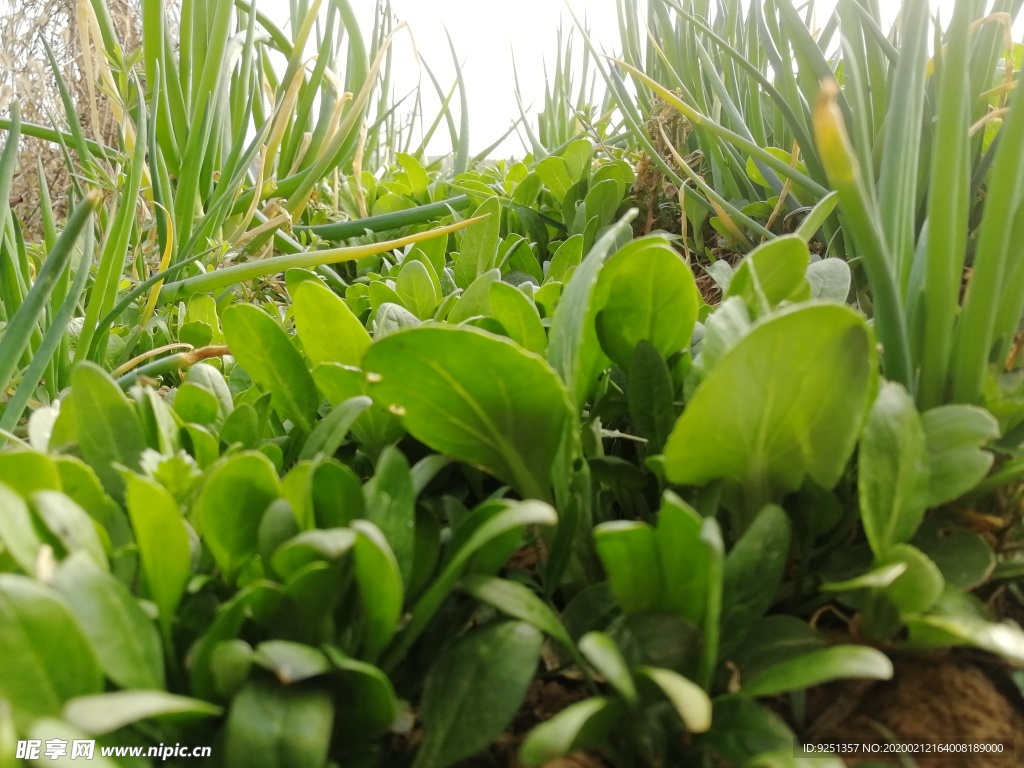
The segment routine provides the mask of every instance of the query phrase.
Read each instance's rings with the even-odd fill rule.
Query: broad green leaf
[[[712,722],[712,703],[706,692],[694,683],[672,670],[654,667],[639,667],[636,672],[658,686],[666,697],[672,704],[683,723],[691,733],[703,733],[710,729]]]
[[[909,633],[909,646],[915,649],[936,649],[960,646],[971,646],[990,652],[1016,664],[1024,664],[1024,630],[1013,621],[992,622],[985,615],[984,608],[974,599],[957,588],[949,587],[926,615],[906,616],[905,620]]]
[[[89,736],[98,736],[115,731],[134,723],[152,718],[172,717],[177,720],[182,716],[188,718],[215,717],[223,713],[220,707],[205,701],[172,694],[159,690],[138,690],[113,692],[75,698],[67,702],[63,710],[63,719]]]
[[[354,532],[346,528],[337,529],[319,529],[303,531],[281,546],[272,557],[273,570],[286,579],[290,579],[296,574],[311,565],[319,562],[328,563],[335,562],[347,554],[354,544],[356,537]]]
[[[410,468],[407,460],[398,448],[393,446],[385,449],[379,459],[374,477],[363,486],[366,519],[380,530],[388,544],[404,580],[407,584],[412,572],[415,537],[415,496]]]
[[[596,288],[600,272],[609,254],[621,237],[626,235],[632,215],[627,214],[609,229],[597,240],[564,288],[555,310],[549,333],[547,357],[553,368],[558,372],[569,391],[574,403],[578,405],[586,400],[607,360],[597,337],[596,316],[601,307],[596,300]],[[536,300],[541,304],[539,291]],[[548,283],[547,287],[557,283]]]
[[[241,567],[256,553],[259,523],[267,507],[279,494],[278,476],[273,464],[266,456],[257,452],[244,452],[230,457],[207,474],[206,481],[195,503],[194,512],[201,535],[219,567],[232,579]]]
[[[126,497],[128,510],[148,591],[157,606],[165,633],[170,628],[176,609],[191,575],[191,554],[188,530],[175,501],[163,487],[151,480],[132,474],[126,476]]]
[[[940,598],[944,588],[944,580],[937,566],[924,553],[909,544],[894,544],[879,560],[879,565],[905,564],[906,568],[892,583],[880,590],[902,613],[924,613]]]
[[[959,404],[933,408],[920,415],[929,456],[928,508],[935,507],[956,499],[968,492],[985,477],[993,463],[993,455],[987,451],[981,450],[981,446],[998,439],[1000,432],[998,421],[988,411],[975,406]]]
[[[114,465],[119,464],[132,469],[139,469],[139,457],[146,446],[141,427],[135,411],[118,386],[103,370],[91,362],[84,361],[75,367],[72,377],[72,389],[58,422],[67,414],[73,414],[81,456],[96,472],[108,493],[118,500],[123,492],[123,481]]]
[[[405,307],[421,320],[426,320],[430,318],[441,299],[441,295],[423,262],[417,260],[407,261],[402,264],[396,283],[396,290]]]
[[[80,551],[88,556],[97,567],[105,571],[109,571],[109,564],[106,551],[95,522],[84,510],[64,494],[54,491],[41,491],[31,497],[30,504],[38,517],[68,555]]]
[[[530,625],[522,622],[506,621],[492,624],[472,632],[449,649],[435,662],[424,682],[421,712],[425,731],[423,744],[414,763],[414,768],[444,768],[483,749],[508,726],[518,709],[534,676],[544,636]]]
[[[725,296],[738,296],[744,299],[752,313],[761,314],[768,309],[776,307],[783,301],[800,301],[810,298],[810,287],[805,277],[810,259],[810,254],[807,244],[796,235],[784,235],[768,241],[747,254],[732,276]]]
[[[791,527],[789,518],[780,506],[768,505],[759,512],[725,559],[722,590],[721,631],[724,657],[741,644],[755,621],[765,614],[775,600],[789,554]]]
[[[547,346],[547,337],[536,307],[524,293],[513,286],[503,282],[496,282],[490,285],[490,313],[503,327],[510,338],[525,349],[536,354],[543,356]]]
[[[628,665],[622,653],[612,637],[602,632],[590,632],[579,640],[579,649],[600,676],[609,683],[628,704],[633,705],[638,701],[637,689]]]
[[[288,685],[326,674],[331,671],[331,665],[323,652],[308,645],[284,640],[269,640],[257,645],[252,661],[274,674],[280,683]]]
[[[83,732],[64,721],[48,718],[42,718],[33,722],[25,735],[29,739],[38,740],[44,744],[48,741],[55,739],[66,742],[68,746],[72,748],[74,741],[87,740],[88,734]],[[36,765],[49,765],[58,768],[75,768],[83,763],[79,759],[70,757],[73,751],[69,748],[66,755],[60,756],[55,760],[48,758],[42,751],[42,759],[32,761]],[[100,749],[95,749],[93,755],[88,764],[93,768],[120,768],[125,764],[102,755]],[[18,760],[17,765],[24,766],[24,762]]]
[[[218,402],[216,396],[199,386],[185,381],[176,391],[174,397],[174,411],[183,421],[206,425],[212,425],[218,417]]]
[[[226,380],[219,370],[208,364],[198,363],[190,368],[187,375],[188,382],[201,387],[215,397],[218,405],[217,423],[222,424],[224,420],[233,410],[233,401],[231,392]]]
[[[397,153],[396,158],[401,165],[409,184],[410,189],[414,195],[418,195],[427,191],[430,182],[428,174],[414,157],[405,153]]]
[[[502,273],[497,269],[491,269],[483,272],[466,288],[455,304],[446,318],[449,323],[462,323],[474,317],[487,315],[491,313],[490,300],[490,291],[492,286],[500,282]]]
[[[473,218],[484,216],[486,217],[466,227],[460,244],[459,255],[454,272],[456,284],[464,289],[493,266],[493,261],[500,237],[501,205],[497,197],[489,197],[473,212]]]
[[[609,258],[598,276],[594,301],[597,308],[596,327],[601,346],[611,359],[624,371],[628,371],[638,342],[645,339],[665,358],[686,348],[692,336],[699,306],[701,302],[691,269],[662,237],[651,236],[631,242]]]
[[[701,538],[702,519],[692,508],[673,493],[667,491],[663,496],[655,533],[664,586],[664,592],[661,603],[663,610],[680,614],[698,626],[703,622],[707,602],[709,554]]]
[[[370,336],[363,325],[342,299],[318,281],[302,281],[293,292],[293,308],[297,331],[305,353],[314,365],[329,362],[358,366],[371,341]]]
[[[742,695],[753,697],[771,696],[792,691],[797,691],[840,679],[872,679],[887,680],[893,676],[893,666],[887,656],[874,648],[852,645],[839,645],[810,651],[768,667],[749,680],[745,680],[740,690]]]
[[[274,407],[282,417],[292,420],[308,434],[313,428],[320,399],[315,386],[302,358],[278,323],[261,309],[253,305],[239,304],[228,307],[223,316],[224,332],[234,357],[256,383],[271,394]]]
[[[397,561],[387,539],[379,527],[365,520],[356,520],[350,525],[357,535],[354,547],[355,574],[360,594],[364,619],[362,656],[370,661],[375,661],[397,631],[404,603],[404,592],[402,575]]]
[[[165,684],[162,648],[158,631],[131,593],[117,578],[100,569],[84,554],[76,554],[64,561],[52,581],[53,588],[64,597],[91,645],[106,675],[122,689],[162,689]]]
[[[103,684],[103,674],[92,648],[64,600],[53,591],[27,577],[0,573],[0,657],[9,661],[0,680],[0,699],[5,699],[14,708],[15,720],[24,724],[37,717],[58,714],[63,703],[72,698],[101,692]]]
[[[611,223],[617,210],[622,202],[622,188],[616,180],[606,179],[592,185],[585,196],[584,203],[588,217],[597,216],[599,228]]]
[[[822,304],[782,311],[757,326],[721,358],[697,388],[669,438],[664,454],[667,477],[674,483],[699,486],[721,477],[742,486],[748,510],[798,489],[807,476],[823,487],[832,488],[841,476],[854,447],[875,373],[873,341],[863,318],[845,306]]]
[[[474,574],[462,578],[461,588],[476,599],[487,603],[511,617],[528,623],[557,640],[570,651],[574,648],[574,642],[567,632],[561,621],[551,608],[530,588],[518,582],[482,574]]]
[[[877,567],[861,575],[840,581],[826,582],[819,586],[822,592],[846,592],[861,589],[881,589],[889,586],[902,574],[907,570],[907,563],[900,561]]]
[[[796,737],[779,715],[767,706],[760,705],[751,699],[735,696],[721,696],[714,699],[712,717],[713,727],[704,738],[708,751],[729,765],[760,765],[757,759],[775,753],[783,757],[779,764],[788,768],[794,768],[800,764],[795,756]],[[844,762],[826,757],[816,758],[812,764],[824,768],[843,768]]]
[[[845,303],[849,294],[852,278],[852,274],[849,266],[845,260],[838,258],[825,258],[807,265],[806,276],[807,281],[810,286],[810,298]]]
[[[648,440],[648,455],[660,454],[676,420],[674,386],[670,372],[663,357],[647,339],[641,339],[635,347],[628,370],[628,385],[627,394],[630,414],[639,435]]]
[[[569,706],[550,719],[536,726],[526,737],[521,747],[519,756],[524,765],[530,768],[544,765],[575,752],[595,745],[605,740],[613,730],[624,711],[623,705],[617,700],[599,696],[593,696]]]
[[[316,367],[313,372],[314,379],[318,388],[333,406],[337,407],[351,398],[369,395],[369,386],[362,370],[335,363],[326,363]],[[384,407],[374,404],[352,423],[352,432],[375,458],[387,445],[398,441],[405,433],[397,418]]]
[[[860,445],[858,467],[858,491],[862,521],[866,537],[877,557],[884,556],[893,546],[907,541],[914,535],[922,520],[928,499],[929,461],[924,430],[913,400],[899,384],[887,382],[881,388],[869,414]]]
[[[27,498],[37,491],[49,490],[54,491],[62,490],[62,482],[58,468],[52,459],[44,453],[25,450],[14,450],[0,453],[0,482],[4,483],[8,489],[21,496]]]
[[[315,768],[325,764],[335,712],[330,693],[324,689],[302,686],[285,686],[266,680],[252,680],[233,701],[225,726],[224,763],[231,768]]]
[[[990,544],[982,534],[964,527],[964,522],[960,516],[944,510],[936,510],[927,516],[911,543],[937,565],[946,583],[965,589],[973,589],[987,582],[998,560]]]
[[[6,551],[26,574],[33,575],[41,542],[33,524],[32,516],[25,501],[6,485],[0,483],[0,542]]]
[[[575,183],[566,170],[566,164],[563,158],[555,156],[549,156],[536,165],[535,171],[543,183],[555,196],[557,200],[562,200],[569,188]]]
[[[390,679],[378,668],[365,662],[347,656],[334,646],[325,646],[324,651],[335,668],[341,695],[336,705],[336,730],[343,738],[347,737],[352,742],[361,742],[392,729],[399,715],[399,703]]]
[[[544,282],[564,281],[569,271],[579,266],[582,259],[583,236],[575,235],[568,238],[559,245],[548,264]]]
[[[595,544],[617,602],[624,612],[631,613],[654,610],[661,603],[663,579],[661,571],[657,537],[653,528],[643,522],[623,521],[614,521],[599,525],[594,531]]]
[[[311,459],[321,456],[330,458],[338,451],[356,420],[373,404],[369,397],[357,396],[343,402],[333,409],[326,417],[319,421],[305,442],[299,456],[300,461]]]
[[[416,603],[406,626],[389,648],[381,666],[386,670],[391,669],[405,654],[436,613],[449,593],[455,588],[457,581],[480,551],[492,542],[499,539],[512,531],[520,531],[527,526],[536,525],[552,526],[556,524],[558,519],[554,509],[546,503],[534,500],[503,500],[489,501],[476,510],[477,514],[485,514],[486,518],[456,547],[440,573],[423,593]]]
[[[766,616],[756,621],[748,634],[757,641],[746,643],[732,654],[731,660],[739,670],[741,681],[751,679],[762,671],[776,664],[801,655],[809,651],[827,647],[826,637],[799,617],[780,613]]]
[[[508,340],[469,328],[434,326],[402,331],[372,345],[364,360],[372,382],[371,391],[375,401],[400,414],[404,425],[413,436],[437,451],[483,468],[514,487],[525,497],[548,499],[551,468],[571,412],[565,390],[550,367],[542,359],[523,350]]]
[[[589,140],[585,138],[575,140],[568,145],[562,154],[562,159],[568,176],[574,184],[586,178],[589,174],[592,146]]]

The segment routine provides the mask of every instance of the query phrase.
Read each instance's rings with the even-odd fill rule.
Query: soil
[[[931,754],[918,761],[923,768],[1007,768],[1024,765],[1024,702],[999,663],[975,658],[968,654],[934,656],[925,656],[896,660],[894,680],[873,684],[856,681],[833,684],[808,692],[807,707],[813,722],[804,737],[806,742],[866,742],[912,743],[1003,742],[1008,746],[1003,756]],[[881,760],[873,758],[873,764],[900,765],[899,759]],[[847,760],[848,766],[864,762],[861,758]]]

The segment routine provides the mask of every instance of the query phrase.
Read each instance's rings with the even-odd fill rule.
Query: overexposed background
[[[589,26],[591,39],[610,54],[618,49],[616,0],[395,0],[391,1],[396,17],[409,23],[412,39],[404,31],[396,39],[393,83],[398,98],[416,87],[420,73],[413,50],[412,40],[421,57],[427,62],[446,91],[456,79],[446,32],[450,35],[462,66],[469,102],[471,154],[483,151],[502,135],[519,114],[515,99],[514,58],[524,104],[531,116],[542,108],[545,81],[544,64],[553,68],[557,52],[556,33],[560,24],[565,36],[575,27],[567,8]],[[288,0],[257,0],[258,7],[284,26],[288,17]],[[520,139],[512,133],[493,154],[497,156],[521,156],[526,152]],[[359,0],[353,3],[365,31],[371,29],[375,0]],[[444,154],[451,150],[447,129],[437,130],[428,149],[428,155]],[[424,74],[424,112],[429,120],[438,110],[440,103]],[[888,22],[892,22],[902,4],[897,0],[879,0]],[[944,21],[952,14],[953,0],[932,0],[933,7]],[[584,46],[577,31],[574,35],[574,52],[578,58]],[[1015,28],[1015,39],[1020,41],[1024,22],[1024,14]],[[830,0],[817,0],[822,11],[834,5]],[[457,94],[453,100],[458,111]]]

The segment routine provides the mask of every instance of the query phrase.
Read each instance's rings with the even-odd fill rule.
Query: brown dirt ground
[[[935,657],[916,657],[896,661],[894,680],[867,686],[861,681],[834,684],[809,692],[807,704],[813,722],[805,740],[813,742],[859,742],[886,739],[885,730],[892,734],[891,742],[950,743],[973,740],[1015,742],[1016,753],[1000,757],[978,755],[964,756],[932,755],[918,761],[922,768],[1007,768],[1024,765],[1024,717],[1019,694],[1014,698],[1008,679],[1003,683],[998,665],[981,665],[963,657],[944,655]],[[881,764],[901,764],[894,759],[875,761]],[[854,765],[863,760],[852,759],[847,764]]]

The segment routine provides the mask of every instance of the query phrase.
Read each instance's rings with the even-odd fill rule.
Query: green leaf
[[[110,570],[106,552],[95,522],[84,510],[64,494],[54,491],[41,491],[31,497],[31,505],[37,516],[68,554],[82,552],[87,555],[97,567],[105,571]]]
[[[549,361],[565,383],[575,404],[579,405],[588,397],[597,378],[607,361],[597,337],[596,316],[601,307],[595,298],[599,274],[607,257],[621,237],[626,235],[633,215],[627,214],[603,234],[594,244],[563,290],[563,294],[556,307],[550,329],[547,356]]]
[[[224,332],[232,353],[237,361],[260,387],[270,392],[275,409],[284,417],[292,420],[308,434],[313,428],[320,399],[313,381],[301,356],[277,322],[261,309],[253,305],[239,304],[228,307],[223,316]]]
[[[427,266],[422,262],[417,260],[407,260],[403,263],[396,282],[396,290],[405,307],[421,320],[426,320],[430,318],[442,298],[435,285],[434,279],[430,276]]]
[[[210,471],[195,503],[195,514],[202,537],[218,565],[230,580],[257,551],[258,528],[266,508],[279,494],[278,476],[273,464],[266,456],[257,452],[244,452],[230,457]]]
[[[72,391],[63,405],[60,420],[67,414],[73,414],[82,458],[95,470],[105,488],[115,499],[119,499],[123,491],[123,481],[114,465],[119,464],[132,469],[139,469],[139,458],[146,445],[137,415],[122,391],[104,371],[93,363],[85,361],[76,366],[72,375]]]
[[[664,590],[662,605],[663,610],[679,614],[699,626],[703,623],[708,597],[709,553],[701,537],[702,519],[699,514],[672,492],[667,491],[663,496],[655,533],[663,578]]]
[[[382,452],[373,478],[363,486],[365,501],[365,515],[368,521],[380,529],[393,554],[402,576],[403,582],[407,583],[412,573],[415,538],[415,496],[410,468],[407,460],[398,448],[391,446]]]
[[[691,733],[703,733],[710,729],[712,722],[712,703],[706,692],[694,683],[672,670],[654,667],[638,667],[637,673],[645,677],[658,686],[666,697],[672,704],[683,723]]]
[[[805,277],[810,259],[810,254],[807,244],[797,235],[784,235],[768,241],[747,254],[732,276],[725,296],[738,296],[744,299],[748,307],[755,315],[777,306],[784,301],[801,301],[810,298],[810,287]]]
[[[259,644],[255,650],[253,661],[274,674],[280,683],[287,685],[326,674],[332,670],[331,664],[322,651],[304,644],[283,640],[270,640]]]
[[[501,205],[497,197],[489,197],[474,212],[472,217],[487,217],[466,227],[461,241],[459,255],[454,271],[455,281],[458,286],[465,289],[478,278],[493,267],[493,261],[500,237]]]
[[[460,586],[465,591],[479,601],[487,603],[511,617],[528,623],[557,640],[570,651],[574,649],[574,642],[553,610],[535,593],[528,587],[518,582],[482,574],[473,574],[463,578]]]
[[[768,505],[759,512],[725,559],[722,592],[721,634],[723,645],[722,655],[727,658],[729,653],[743,642],[754,622],[766,613],[775,600],[789,554],[791,531],[789,518],[780,506]]]
[[[398,562],[386,538],[379,527],[365,520],[356,520],[350,525],[357,535],[354,547],[355,574],[361,598],[364,620],[362,657],[374,662],[396,633],[404,604],[404,594],[403,581]]]
[[[425,680],[421,708],[425,732],[423,744],[414,763],[414,768],[442,768],[481,751],[508,726],[519,707],[534,675],[544,635],[523,622],[507,621],[491,624],[468,635],[443,654],[432,667]]]
[[[128,511],[139,552],[139,556],[149,593],[157,606],[164,631],[168,631],[191,574],[191,554],[188,530],[174,499],[161,485],[134,474],[126,475],[126,496]]]
[[[875,649],[864,646],[848,645],[838,645],[811,651],[775,664],[765,669],[749,680],[744,681],[740,691],[742,695],[753,697],[773,696],[782,693],[801,690],[839,679],[872,679],[887,680],[893,676],[892,663],[885,654]]]
[[[1000,434],[999,422],[988,411],[975,406],[959,404],[943,406],[927,410],[921,417],[929,458],[928,508],[936,507],[965,495],[986,476],[994,461],[991,452],[981,450],[981,446],[997,439]]]
[[[162,689],[165,684],[162,647],[157,629],[130,592],[117,578],[100,569],[84,554],[76,554],[67,559],[58,570],[52,582],[53,588],[66,599],[71,611],[84,631],[106,675],[121,688]]]
[[[663,581],[661,571],[658,544],[654,529],[642,522],[624,521],[613,521],[596,526],[593,534],[598,555],[608,576],[610,585],[617,602],[625,613],[634,613],[653,610],[660,604]]]
[[[465,537],[453,551],[441,572],[424,592],[417,602],[405,627],[389,648],[382,665],[385,670],[390,670],[405,654],[436,613],[445,599],[455,587],[457,581],[479,552],[492,542],[514,531],[533,525],[555,525],[558,518],[553,508],[546,503],[533,500],[516,501],[503,499],[486,502],[475,510],[474,516],[483,516],[482,522],[472,527],[469,535]],[[462,526],[472,525],[473,517]]]
[[[863,318],[848,307],[824,304],[783,310],[757,326],[721,358],[693,394],[669,438],[664,454],[667,477],[676,484],[701,485],[722,477],[743,487],[746,507],[751,511],[800,487],[807,476],[826,489],[836,485],[854,448],[875,373],[873,342]]]
[[[884,556],[878,559],[880,565],[904,564],[907,568],[891,583],[880,591],[903,613],[921,613],[928,610],[940,597],[944,588],[944,580],[937,566],[924,553],[912,546],[905,544],[896,544],[887,550]]]
[[[520,750],[520,759],[527,768],[544,765],[575,752],[598,744],[606,739],[622,715],[625,708],[621,703],[611,698],[594,696],[569,706],[550,719],[536,726],[526,737]]]
[[[304,444],[299,456],[300,461],[321,457],[330,458],[338,451],[356,420],[373,404],[369,397],[357,396],[348,399],[332,409],[330,413],[318,423]]]
[[[56,739],[67,742],[70,747],[77,740],[85,740],[89,734],[84,733],[65,722],[48,718],[44,718],[34,721],[26,735],[29,739],[37,740],[45,744],[49,740]],[[96,749],[88,764],[94,768],[120,768],[124,764],[104,756]],[[32,762],[38,764],[45,764],[62,768],[72,768],[81,764],[78,759],[63,756],[52,762],[43,752],[45,763],[41,760]],[[25,765],[20,760],[17,765]]]
[[[326,399],[335,407],[352,398],[367,395],[370,390],[364,372],[357,368],[348,367],[335,363],[326,363],[316,367],[313,372],[314,380]],[[352,423],[352,432],[373,457],[377,457],[385,446],[400,439],[406,433],[397,418],[384,407],[374,404]]]
[[[305,353],[314,365],[329,362],[358,366],[371,342],[370,336],[363,325],[343,300],[318,281],[303,281],[293,291],[293,309],[297,331]]]
[[[342,694],[336,710],[336,730],[353,742],[363,742],[369,737],[375,736],[393,728],[399,715],[399,704],[393,687],[388,677],[377,667],[347,656],[334,646],[325,646],[324,650],[336,670]]]
[[[252,680],[233,700],[225,728],[225,765],[231,768],[320,768],[326,761],[334,716],[333,705],[330,694],[326,690],[301,686],[285,686],[264,680]]]
[[[862,523],[869,543],[876,556],[883,556],[895,545],[910,540],[922,521],[928,499],[929,461],[924,430],[913,400],[899,384],[887,382],[882,387],[868,417],[859,451],[858,474],[858,491]]]
[[[516,488],[525,497],[548,499],[551,468],[570,415],[568,399],[559,379],[544,361],[505,339],[475,329],[444,326],[432,326],[406,330],[376,342],[366,354],[365,365],[373,382],[371,391],[376,401],[401,414],[403,423],[412,435],[435,450],[483,468]]]
[[[848,297],[852,280],[852,273],[847,262],[839,258],[825,258],[807,265],[806,276],[807,281],[810,286],[810,298],[845,303]]]
[[[503,327],[510,338],[525,349],[536,354],[543,356],[547,346],[547,337],[536,306],[524,293],[515,287],[503,282],[496,282],[490,285],[490,313]]]
[[[346,528],[309,530],[301,532],[280,547],[274,554],[271,561],[274,571],[289,580],[302,570],[313,564],[321,562],[330,563],[338,560],[347,554],[354,544],[356,537],[353,531]]]
[[[992,622],[986,617],[984,607],[970,596],[955,588],[949,587],[926,615],[904,617],[909,633],[909,647],[921,650],[938,649],[959,646],[971,646],[990,652],[1016,664],[1024,664],[1024,630],[1013,621]]]
[[[579,649],[601,677],[605,679],[628,704],[635,705],[638,700],[637,689],[625,658],[612,637],[602,632],[594,632],[584,635],[579,642]]]
[[[959,515],[943,510],[936,510],[928,515],[911,543],[937,565],[945,582],[962,589],[973,589],[985,583],[991,575],[997,561],[995,554],[983,535],[965,527]]]
[[[548,263],[544,282],[564,281],[569,271],[579,266],[582,259],[583,235],[573,235],[561,243]]]
[[[500,282],[501,278],[501,273],[499,269],[492,269],[484,272],[469,285],[458,299],[446,318],[449,323],[461,323],[478,316],[486,316],[491,312],[490,301],[490,291],[492,286]]]
[[[41,543],[33,524],[32,517],[28,507],[24,500],[6,485],[0,483],[0,542],[6,551],[27,575],[35,572],[36,562]]]
[[[639,340],[649,341],[662,357],[667,357],[687,347],[694,330],[700,299],[691,269],[662,237],[652,236],[632,241],[608,259],[598,277],[595,292],[597,334],[603,349],[622,370],[628,370]]]
[[[63,703],[71,698],[101,692],[103,683],[103,674],[92,648],[67,605],[55,592],[26,577],[0,573],[0,658],[17,661],[6,666],[4,674],[0,676],[0,698],[7,700],[14,710],[16,720],[24,725],[33,718],[58,714]]]
[[[653,455],[661,453],[675,423],[675,393],[671,374],[663,357],[649,341],[642,339],[636,344],[629,369],[627,393],[630,413],[638,434],[648,440],[648,454]]]
[[[63,719],[89,736],[100,736],[117,730],[140,721],[171,716],[176,720],[183,716],[193,718],[218,716],[223,712],[220,707],[205,701],[176,695],[158,690],[122,691],[74,698],[67,702],[63,710]]]

